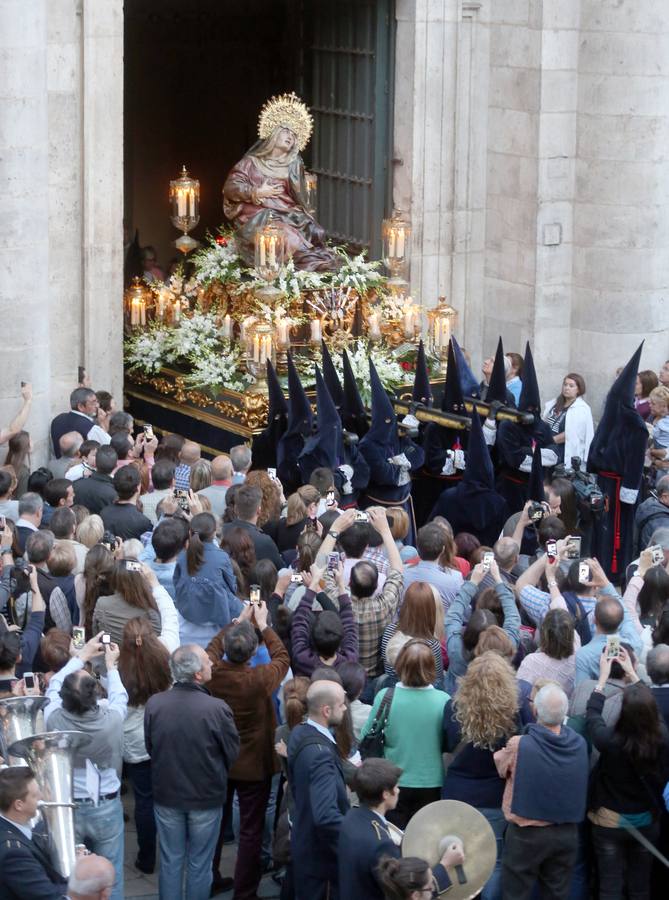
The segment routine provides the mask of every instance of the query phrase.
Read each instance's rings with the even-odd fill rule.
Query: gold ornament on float
[[[292,92],[272,97],[263,107],[259,116],[258,131],[259,137],[264,140],[270,137],[277,128],[287,128],[295,135],[299,151],[304,150],[310,138],[313,128],[313,120],[306,105]]]

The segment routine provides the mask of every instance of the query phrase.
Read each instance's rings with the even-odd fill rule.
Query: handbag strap
[[[378,710],[374,720],[373,727],[374,731],[380,728],[383,729],[387,723],[394,694],[395,686],[387,689]]]

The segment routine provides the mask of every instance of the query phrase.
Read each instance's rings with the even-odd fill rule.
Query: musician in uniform
[[[25,765],[7,768],[0,772],[0,896],[5,900],[65,900],[68,884],[51,863],[46,836],[33,830],[30,823],[37,813],[41,793],[31,769]]]

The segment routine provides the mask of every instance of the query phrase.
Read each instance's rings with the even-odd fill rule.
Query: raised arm
[[[370,507],[367,511],[370,523],[375,530],[381,535],[386,552],[388,557],[390,568],[402,572],[404,567],[399,550],[392,535],[385,510],[380,507]]]
[[[30,412],[32,401],[32,383],[27,383],[21,387],[22,406],[19,411],[7,428],[0,430],[0,444],[5,443],[13,436],[19,432],[24,428]]]

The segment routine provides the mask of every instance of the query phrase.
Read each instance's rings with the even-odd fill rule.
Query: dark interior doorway
[[[125,220],[130,230],[139,229],[140,243],[154,245],[163,269],[178,255],[172,243],[178,234],[170,224],[167,197],[169,183],[184,163],[201,184],[201,220],[193,235],[199,239],[222,224],[221,190],[227,172],[256,139],[257,118],[262,104],[273,94],[295,89],[314,110],[315,135],[305,153],[305,163],[319,172],[319,219],[334,239],[368,247],[377,256],[380,219],[388,209],[394,30],[392,0],[177,0],[125,0],[124,134],[125,146]]]

